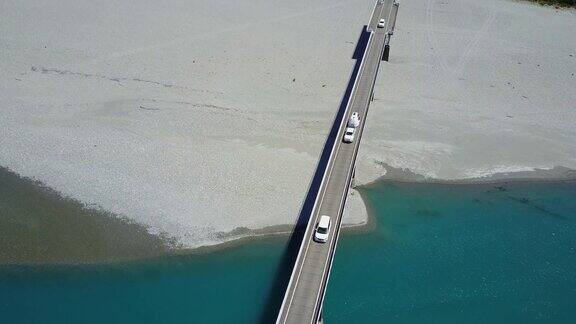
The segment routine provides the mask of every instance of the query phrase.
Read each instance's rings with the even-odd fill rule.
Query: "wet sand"
[[[432,178],[419,174],[415,173],[408,169],[396,168],[381,162],[380,165],[384,171],[384,175],[374,181],[362,186],[372,185],[374,183],[385,181],[408,182],[420,182],[446,184],[466,184],[489,183],[509,182],[516,181],[532,182],[551,181],[555,182],[564,181],[572,181],[576,180],[576,170],[559,166],[549,169],[537,169],[529,171],[505,172],[496,173],[481,177],[457,179],[444,179]]]
[[[75,200],[63,197],[56,192],[30,179],[20,177],[5,168],[0,168],[0,264],[41,264],[110,262],[157,256],[167,253],[178,245],[166,235],[151,235],[145,227],[129,220],[94,208],[90,208]]]
[[[279,239],[284,242],[292,231],[294,225],[278,225],[255,230],[240,228],[228,233],[222,232],[218,234],[223,243],[190,249],[178,244],[177,240],[165,234],[151,234],[147,228],[119,215],[113,215],[96,207],[87,206],[75,200],[66,197],[36,181],[21,177],[4,168],[0,168],[0,247],[0,265],[21,264],[80,264],[122,262],[153,258],[170,255],[185,254],[202,254],[235,247],[257,240]],[[418,182],[456,184],[493,183],[505,183],[517,181],[576,181],[576,171],[561,167],[550,170],[496,174],[490,177],[472,179],[452,180],[431,179],[405,170],[384,166],[388,171],[385,176],[371,183],[357,187],[350,199],[360,202],[368,214],[366,222],[344,226],[343,233],[347,235],[362,234],[373,231],[377,224],[374,211],[365,206],[361,198],[365,189],[382,182]],[[351,212],[359,212],[353,208],[346,208],[345,217]]]
[[[201,254],[234,247],[256,240],[276,238],[280,240],[286,239],[292,231],[294,225],[278,225],[255,230],[244,228],[237,228],[229,233],[224,232],[216,233],[223,243],[190,249],[178,244],[177,240],[164,233],[152,234],[146,227],[120,215],[115,215],[95,206],[88,206],[76,200],[66,197],[38,181],[20,176],[5,168],[0,167],[0,247],[0,265],[23,265],[82,264],[121,262],[132,261],[176,254]],[[345,233],[361,233],[366,231],[368,227],[363,224],[346,226]]]

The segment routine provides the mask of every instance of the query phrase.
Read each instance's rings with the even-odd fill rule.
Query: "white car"
[[[344,136],[343,141],[346,143],[352,143],[354,140],[356,128],[354,127],[347,127]]]
[[[314,239],[316,242],[323,243],[327,242],[329,236],[331,221],[329,216],[323,215],[322,215],[319,221],[314,234]]]
[[[360,122],[359,116],[358,112],[353,112],[348,122],[348,127],[355,127],[359,126]]]
[[[384,28],[386,24],[386,20],[384,19],[380,19],[377,26],[379,28]]]

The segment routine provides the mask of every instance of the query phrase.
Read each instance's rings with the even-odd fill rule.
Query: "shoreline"
[[[53,267],[111,265],[117,265],[152,262],[159,259],[183,256],[200,256],[215,253],[232,249],[256,242],[265,241],[280,241],[289,237],[292,232],[293,225],[276,225],[248,231],[252,234],[245,234],[217,244],[188,248],[167,249],[163,253],[141,256],[118,258],[110,258],[89,260],[73,261],[67,260],[52,262],[35,261],[18,263],[12,262],[0,263],[0,270],[9,269],[15,267]],[[368,233],[374,229],[376,225],[375,218],[372,214],[368,214],[368,222],[360,224],[343,225],[342,232],[345,235],[360,235]],[[66,257],[61,258],[66,260]]]
[[[377,183],[384,182],[421,183],[445,185],[463,185],[513,183],[518,182],[555,183],[571,182],[576,181],[576,170],[563,167],[556,167],[549,170],[537,169],[533,171],[524,171],[504,173],[496,173],[486,177],[469,178],[461,179],[443,179],[429,178],[407,171],[386,166],[386,168],[394,169],[394,175],[385,175],[371,182],[357,186],[353,189],[359,194],[366,209],[367,215],[367,221],[363,223],[349,224],[344,224],[342,230],[344,235],[359,235],[371,232],[375,228],[377,223],[372,206],[366,205],[366,201],[363,196],[362,191]],[[284,225],[272,226],[254,230],[247,230],[253,234],[247,234],[219,244],[190,249],[186,249],[193,254],[197,250],[203,250],[199,253],[209,253],[218,250],[233,247],[254,241],[276,237],[285,237],[291,233],[292,225]]]
[[[152,262],[159,259],[183,256],[199,256],[232,249],[256,242],[265,241],[275,241],[280,242],[288,238],[292,231],[293,225],[284,224],[255,229],[239,227],[227,233],[218,233],[223,242],[191,248],[178,247],[170,238],[159,235],[149,234],[162,242],[164,249],[150,253],[145,253],[135,256],[121,256],[115,255],[86,257],[80,260],[74,258],[64,252],[59,256],[50,261],[39,259],[31,259],[24,262],[8,262],[0,263],[0,269],[8,269],[14,267],[41,267],[113,265],[117,265]],[[363,194],[364,190],[376,184],[383,182],[420,183],[446,185],[459,185],[492,184],[518,182],[567,182],[576,181],[576,171],[568,168],[558,167],[548,170],[541,170],[504,173],[498,173],[485,177],[462,179],[439,179],[427,178],[409,171],[385,166],[387,174],[371,182],[357,186],[353,189],[359,195],[367,215],[367,222],[343,225],[342,234],[347,235],[361,235],[372,232],[378,226],[372,206],[366,204]],[[41,191],[46,191],[54,198],[58,193],[32,180],[20,177],[22,181],[34,183]],[[125,218],[117,218],[109,221],[114,226],[117,222],[126,223]],[[55,197],[63,204],[69,203],[72,199],[60,197]],[[84,206],[83,208],[91,213],[95,211]],[[99,211],[97,215],[107,218]],[[123,224],[128,226],[137,224]]]
[[[136,259],[141,257],[162,255],[181,245],[165,233],[152,234],[146,226],[138,223],[125,216],[111,213],[97,206],[91,206],[66,196],[34,179],[23,177],[6,168],[0,167],[0,231],[0,265],[36,264],[83,263],[87,261],[115,261]]]
[[[556,166],[549,169],[542,169],[536,168],[526,171],[496,172],[488,174],[484,176],[455,179],[443,179],[426,177],[422,175],[415,173],[408,169],[394,168],[382,162],[379,164],[386,170],[385,174],[372,181],[362,184],[362,187],[371,185],[378,182],[387,181],[414,183],[422,183],[445,184],[453,185],[464,184],[482,184],[491,183],[514,182],[557,182],[572,181],[576,180],[576,170],[561,166]]]

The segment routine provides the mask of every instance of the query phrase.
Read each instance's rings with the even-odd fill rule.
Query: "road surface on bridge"
[[[333,121],[340,124],[339,129],[313,210],[302,241],[301,245],[276,323],[314,323],[321,322],[322,306],[339,234],[344,206],[353,176],[355,162],[373,91],[374,84],[382,57],[384,46],[387,41],[387,33],[393,26],[398,7],[393,4],[393,0],[378,1],[374,8],[367,30],[370,34],[343,118]],[[321,215],[327,215],[331,217],[331,226],[330,235],[326,243],[318,243],[313,240],[314,231]],[[347,121],[353,112],[358,112],[361,118],[360,124],[356,131],[354,143],[344,143],[342,140]],[[378,21],[382,18],[386,19],[387,25],[383,28],[377,28]]]

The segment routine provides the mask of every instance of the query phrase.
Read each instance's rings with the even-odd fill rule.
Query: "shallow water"
[[[534,183],[459,185],[380,183],[361,190],[362,194],[378,221],[377,229],[369,235],[344,236],[339,244],[324,309],[326,323],[378,323],[386,321],[396,323],[465,323],[476,322],[505,323],[572,323],[576,317],[573,305],[576,297],[576,183]],[[125,264],[73,267],[0,267],[0,321],[10,323],[78,323],[127,323],[167,323],[187,321],[198,323],[244,323],[267,322],[273,315],[280,292],[275,287],[278,269],[285,242],[281,240],[266,240],[207,255],[170,257],[148,262]]]
[[[63,196],[59,193],[44,186],[40,183],[31,179],[21,177],[7,169],[0,167],[0,264],[40,264],[100,262],[118,260],[135,259],[166,254],[174,244],[170,239],[152,234],[143,226],[99,209],[89,208],[80,202]]]

